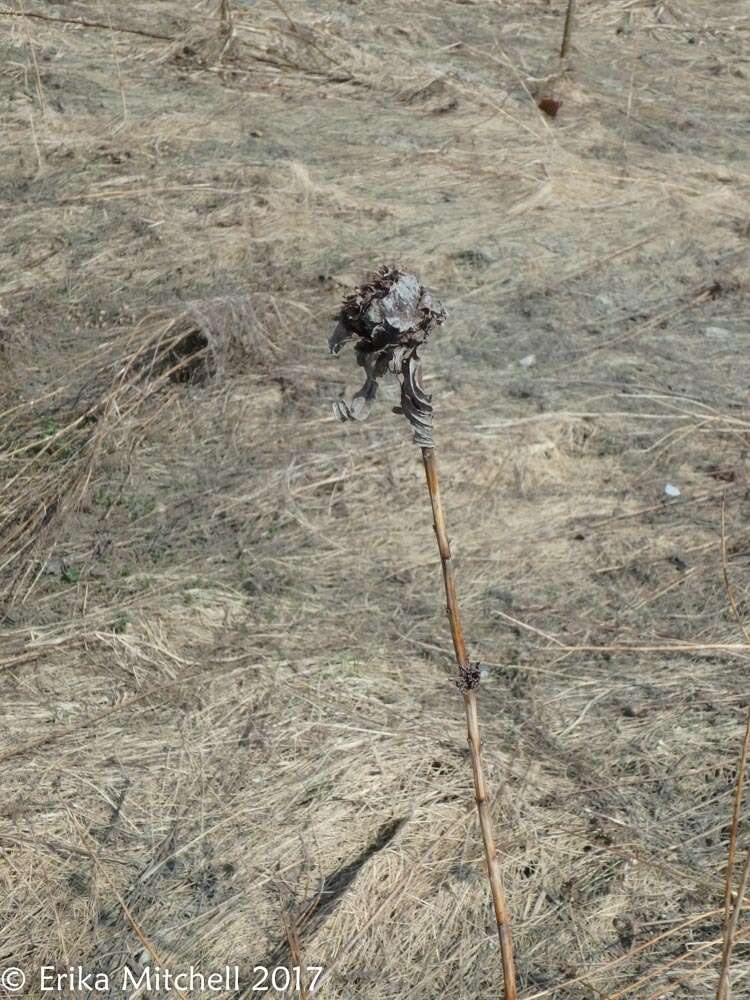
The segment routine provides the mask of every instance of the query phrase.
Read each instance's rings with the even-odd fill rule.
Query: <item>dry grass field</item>
[[[385,400],[365,425],[334,423],[329,403],[357,385],[351,360],[328,357],[326,343],[341,297],[375,264],[394,261],[416,270],[447,306],[450,318],[424,351],[428,388],[434,395],[438,453],[467,636],[485,675],[479,697],[497,837],[512,917],[523,1000],[649,1000],[716,996],[732,797],[750,693],[750,349],[750,9],[744,0],[579,0],[570,63],[559,73],[564,0],[234,0],[223,17],[219,1],[3,0],[0,4],[0,568],[1,963],[26,972],[28,998],[44,997],[37,969],[78,967],[115,976],[154,967],[239,970],[239,990],[182,990],[183,997],[305,995],[252,991],[254,966],[323,965],[319,994],[331,1000],[487,1000],[501,996],[499,956],[475,815],[462,712],[419,453]],[[733,998],[750,997],[750,912],[741,919],[732,965]],[[750,846],[750,806],[742,806],[737,870]]]

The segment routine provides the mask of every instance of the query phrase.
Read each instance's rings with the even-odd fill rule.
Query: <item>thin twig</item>
[[[571,42],[574,17],[576,4],[575,0],[568,0],[568,4],[565,18],[562,42],[560,52],[560,59],[563,60],[567,58]]]
[[[102,877],[115,897],[134,933],[152,960],[159,966],[166,968],[166,963],[151,941],[145,934],[119,891],[98,858],[87,834],[72,813],[69,814],[83,846],[90,858],[96,870]],[[174,984],[174,992],[183,1000],[188,1000],[186,994]]]
[[[121,67],[120,61],[117,56],[115,48],[114,32],[114,28],[112,24],[111,19],[108,14],[110,25],[110,41],[112,57],[116,69],[118,80],[122,106],[123,112],[123,121],[126,121],[128,116],[127,109],[127,104]]]
[[[22,11],[11,11],[1,10],[0,16],[26,17],[53,23],[66,24],[71,24],[86,28],[93,28],[131,34],[162,41],[178,41],[175,37],[138,29],[111,25],[107,23],[82,19],[52,17],[41,14]]]
[[[742,907],[743,899],[750,877],[750,848],[747,854],[735,903],[730,922],[725,936],[718,987],[716,996],[717,1000],[723,1000],[727,995],[727,991],[731,956],[737,935],[737,928]]]
[[[680,986],[691,980],[699,973],[704,971],[714,964],[717,960],[717,956],[713,956],[692,969],[684,975],[674,980],[642,999],[645,1000],[657,1000],[672,993]],[[746,928],[738,933],[737,938],[745,940],[748,936],[750,929]],[[698,951],[707,950],[705,945],[694,950]]]
[[[628,120],[631,116],[634,88],[638,57],[639,39],[639,21],[636,19],[636,26],[633,33],[633,49],[631,69],[628,96],[626,107],[626,117]]]
[[[463,691],[467,725],[467,735],[474,779],[476,802],[501,951],[506,1000],[516,1000],[517,996],[509,912],[503,887],[489,807],[489,793],[484,771],[475,684],[464,640],[445,516],[442,503],[434,448],[422,447],[422,456],[434,520],[434,528],[442,565],[448,615],[459,677],[459,685]]]
[[[723,652],[734,654],[750,652],[750,643],[706,643],[680,642],[649,644],[636,644],[630,645],[622,643],[612,644],[567,644],[562,642],[552,634],[541,630],[504,612],[497,610],[493,613],[518,627],[537,635],[551,643],[555,649],[565,653],[580,652],[634,653],[655,652]]]
[[[11,748],[0,754],[0,763],[4,763],[9,760],[35,751],[69,735],[78,734],[83,730],[92,726],[113,714],[118,713],[155,695],[161,694],[175,687],[206,675],[202,668],[163,685],[162,684],[125,698],[116,704],[79,720],[73,725],[58,728],[46,734]]]
[[[733,800],[733,804],[727,860],[724,900],[724,943],[720,976],[716,994],[717,1000],[723,1000],[727,990],[729,975],[729,962],[733,946],[739,910],[742,904],[742,891],[738,896],[734,913],[732,913],[732,879],[734,868],[744,785],[748,755],[750,748],[750,706],[748,706],[745,732],[740,751]],[[726,495],[723,495],[721,505],[721,537],[720,548],[723,578],[728,600],[736,620],[745,638],[750,642],[750,636],[740,613],[728,571],[726,527]]]
[[[723,578],[728,599],[736,620],[747,642],[750,643],[750,634],[744,623],[737,604],[733,587],[730,580],[728,570],[726,527],[726,492],[722,494],[721,507],[721,557]]]
[[[219,0],[220,35],[223,40],[222,49],[217,59],[217,63],[221,63],[224,57],[232,46],[235,36],[235,32],[230,0]]]
[[[300,979],[298,992],[301,1000],[309,1000],[309,993],[305,973],[296,917],[292,910],[283,914],[283,920],[292,964],[299,970]]]
[[[47,107],[42,82],[41,76],[37,59],[35,47],[28,30],[28,26],[24,22],[23,30],[31,56],[35,74],[36,86],[41,113],[44,119],[47,113]]]
[[[658,943],[676,934],[690,926],[715,915],[720,912],[718,908],[694,915],[671,928],[630,949],[618,957],[573,978],[567,979],[551,988],[526,996],[523,1000],[538,1000],[555,995],[560,991],[585,980],[609,971]]]
[[[742,801],[744,783],[750,746],[750,707],[748,707],[745,732],[741,748],[735,785],[733,806],[727,862],[727,868],[725,888],[725,927],[729,928],[732,891],[732,875],[736,853],[736,847]]]
[[[297,32],[297,26],[284,6],[280,2],[280,0],[270,0],[273,4],[282,14],[287,21],[292,31]]]
[[[349,79],[356,79],[345,65],[325,51],[312,40],[304,35],[300,30],[283,5],[277,0],[270,0],[283,15],[289,24],[291,33],[297,38],[320,54],[325,60],[333,64],[342,68],[348,75]]]

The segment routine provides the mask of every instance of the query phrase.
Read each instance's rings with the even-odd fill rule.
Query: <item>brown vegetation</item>
[[[349,388],[322,346],[341,296],[375,260],[397,260],[428,278],[452,313],[439,350],[425,349],[470,654],[483,662],[483,735],[523,1000],[715,996],[726,924],[725,875],[739,752],[748,708],[748,588],[748,239],[750,235],[747,4],[578,0],[569,75],[558,75],[565,2],[394,0],[103,4],[10,2],[0,8],[2,155],[0,159],[0,389],[2,632],[2,964],[103,969],[239,965],[246,990],[255,964],[323,964],[327,998],[490,998],[499,995],[498,947],[476,822],[418,456],[411,443],[383,450],[379,422],[392,420],[385,406],[364,426],[334,424],[328,403]],[[731,974],[735,999],[750,983],[750,923],[739,908]],[[747,801],[739,814],[734,852],[741,870],[749,846]],[[559,108],[552,119],[537,106],[553,89]]]

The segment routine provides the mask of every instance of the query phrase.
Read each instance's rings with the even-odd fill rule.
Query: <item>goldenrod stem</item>
[[[737,935],[737,929],[745,895],[750,877],[750,850],[748,850],[729,924],[726,929],[722,953],[719,981],[716,996],[717,1000],[726,1000],[729,983],[730,962]]]
[[[568,4],[566,12],[560,55],[560,59],[564,60],[568,54],[570,46],[575,10],[575,0],[568,0]]]
[[[442,566],[448,614],[459,678],[463,693],[467,725],[467,736],[471,758],[477,808],[500,945],[503,971],[505,1000],[517,1000],[510,920],[510,916],[505,896],[492,827],[488,789],[484,771],[476,694],[470,679],[470,664],[465,645],[458,603],[446,522],[440,492],[434,448],[422,448],[422,455],[433,514],[435,531]]]

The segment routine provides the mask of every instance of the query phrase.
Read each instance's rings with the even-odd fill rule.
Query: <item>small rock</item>
[[[671,498],[675,498],[680,496],[681,492],[679,488],[669,483],[665,485],[664,490],[665,495]]]
[[[526,368],[532,367],[536,362],[536,358],[535,354],[529,354],[518,360],[518,364],[523,367]]]

